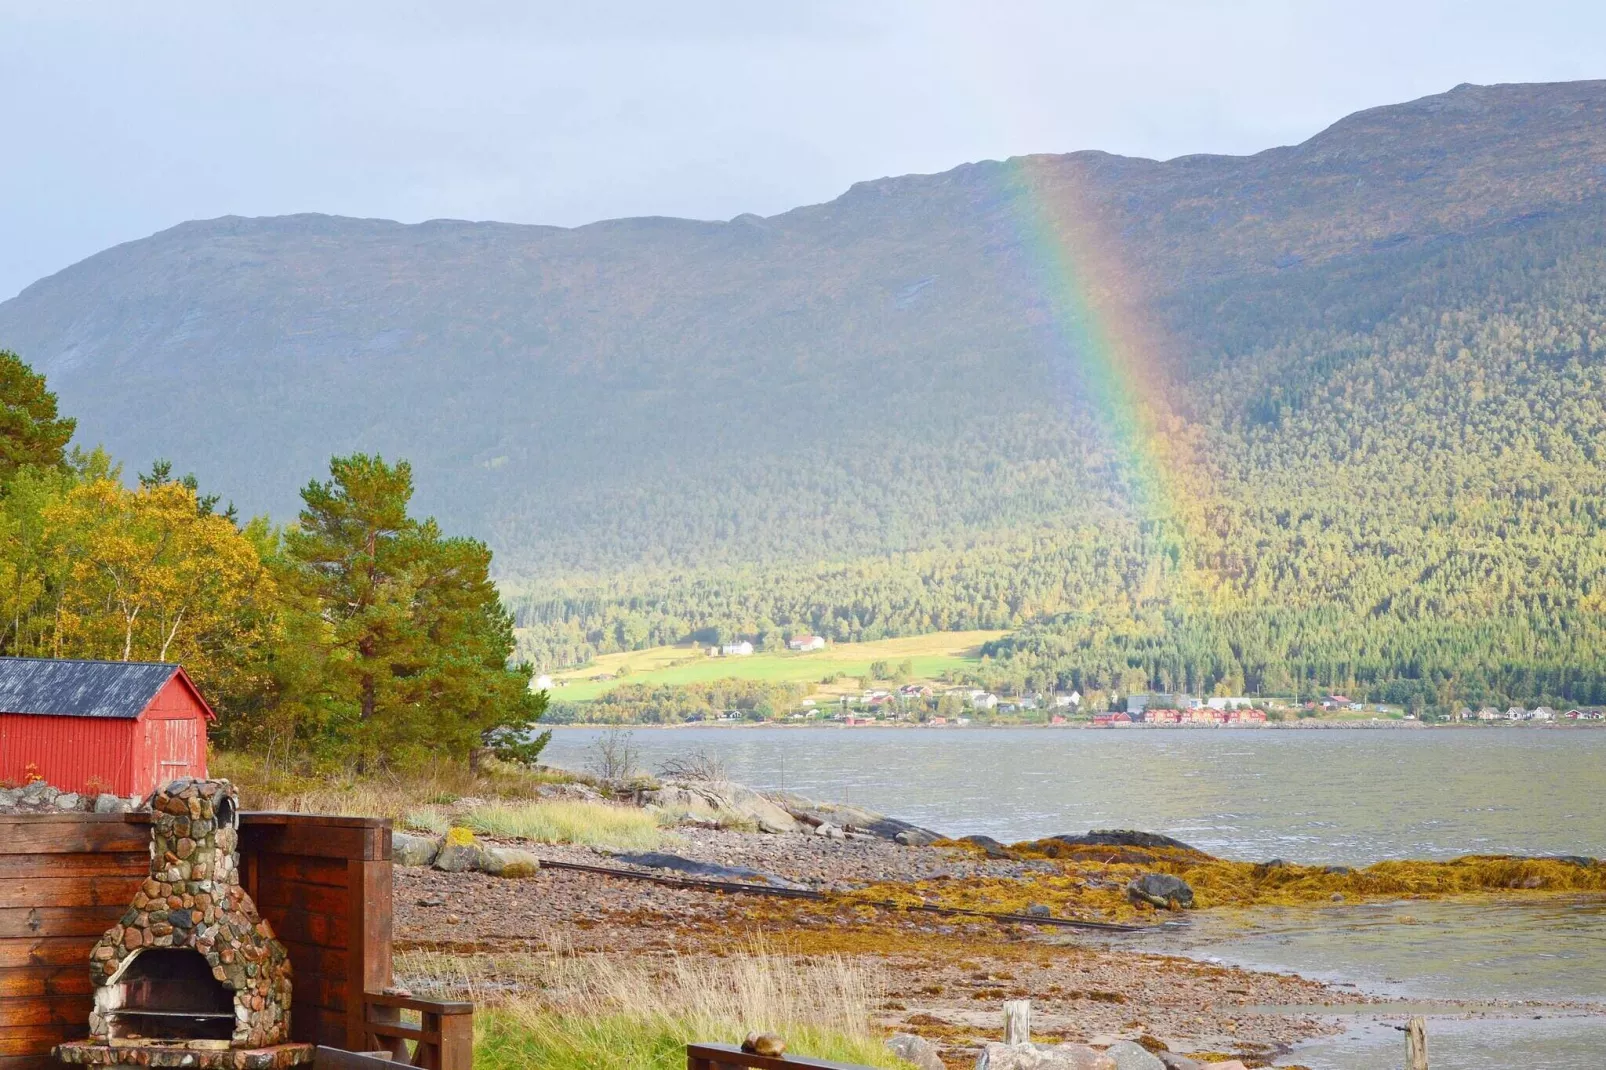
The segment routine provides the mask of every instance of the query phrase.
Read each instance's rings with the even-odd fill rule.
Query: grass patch
[[[451,818],[445,811],[431,807],[426,807],[421,809],[407,812],[399,822],[400,826],[408,830],[436,835],[444,835],[452,826]]]
[[[493,837],[622,849],[645,850],[657,847],[664,840],[658,817],[642,809],[598,802],[555,800],[519,805],[496,804],[475,808],[461,822],[476,832]]]
[[[872,1021],[872,1008],[884,997],[885,985],[878,969],[834,957],[803,959],[769,954],[759,949],[723,956],[673,956],[619,960],[601,956],[452,956],[412,953],[398,958],[398,977],[413,990],[438,996],[475,999],[483,1008],[476,1015],[476,1067],[491,1070],[683,1070],[685,1044],[695,1042],[739,1043],[749,1030],[776,1032],[787,1040],[789,1054],[888,1068],[908,1067],[888,1054]]]
[[[693,684],[725,679],[817,683],[829,675],[841,676],[841,686],[823,688],[824,692],[857,690],[873,661],[883,660],[895,663],[910,658],[916,679],[934,679],[949,671],[977,671],[980,667],[979,646],[1008,633],[997,631],[939,632],[867,643],[840,643],[809,653],[769,652],[742,657],[709,657],[698,647],[683,645],[599,656],[585,668],[554,674],[554,681],[568,681],[567,686],[553,688],[550,695],[557,700],[582,701],[593,699],[622,684]],[[595,682],[591,676],[616,674],[621,667],[629,667],[628,676]]]
[[[653,1018],[644,1020],[623,1015],[591,1016],[494,1008],[480,1018],[480,1028],[476,1028],[475,1065],[490,1070],[528,1070],[531,1066],[549,1070],[684,1070],[688,1043],[740,1043],[746,1031],[693,1019]],[[851,1037],[808,1025],[782,1033],[788,1042],[787,1054],[875,1067],[908,1067],[889,1053],[879,1041]]]

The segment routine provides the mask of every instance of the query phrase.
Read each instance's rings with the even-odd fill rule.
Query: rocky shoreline
[[[1162,1066],[1187,1070],[1187,1051],[1239,1056],[1258,1066],[1297,1041],[1338,1031],[1320,1016],[1274,1008],[1367,1002],[1365,995],[1286,974],[1259,972],[1113,948],[1040,926],[915,914],[856,903],[852,893],[868,887],[934,881],[968,885],[1053,876],[1059,869],[1050,860],[1019,857],[985,843],[953,844],[927,829],[858,808],[704,782],[661,785],[641,795],[642,804],[682,810],[696,800],[712,811],[740,814],[769,832],[683,824],[663,852],[631,852],[482,840],[483,852],[526,850],[549,862],[783,886],[833,894],[824,902],[710,892],[548,866],[529,880],[509,881],[483,869],[410,865],[395,870],[397,931],[404,969],[411,955],[449,954],[494,960],[561,946],[567,954],[649,956],[729,953],[761,946],[784,954],[849,956],[874,963],[888,980],[879,1022],[914,1052],[927,1050],[938,1066],[974,1066],[984,1054],[996,1070],[1029,1066],[1144,1067],[1134,1053],[1118,1047],[1119,1063],[1092,1049],[1128,1043]],[[1033,1000],[1034,1036],[1055,1050],[1028,1064],[1022,1052],[987,1054],[986,1041],[996,1038],[1002,1001],[1019,997]],[[414,861],[449,844],[429,838]],[[398,856],[414,845],[408,834],[398,834]]]

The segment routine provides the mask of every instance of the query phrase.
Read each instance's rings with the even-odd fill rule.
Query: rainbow
[[[1060,354],[1075,365],[1071,369],[1102,425],[1109,445],[1128,486],[1132,505],[1139,518],[1179,534],[1187,545],[1202,522],[1203,505],[1187,429],[1166,399],[1168,377],[1159,363],[1161,340],[1147,328],[1139,300],[1140,287],[1123,266],[1114,242],[1099,233],[1096,216],[1078,190],[1076,176],[1052,157],[1016,157],[1003,163],[1003,191],[1036,275]]]

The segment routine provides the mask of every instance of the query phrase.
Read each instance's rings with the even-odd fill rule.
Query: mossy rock
[[[506,848],[494,848],[483,851],[482,871],[490,875],[506,879],[523,879],[536,876],[540,869],[539,859],[529,852]]]

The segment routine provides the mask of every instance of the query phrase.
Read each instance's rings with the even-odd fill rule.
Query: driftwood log
[[[1029,1000],[1012,1000],[1004,1002],[1004,1033],[1003,1042],[1008,1045],[1022,1045],[1030,1043],[1030,1031],[1031,1009]]]
[[[1406,1070],[1428,1070],[1428,1062],[1425,1018],[1416,1016],[1409,1019],[1406,1029]]]

